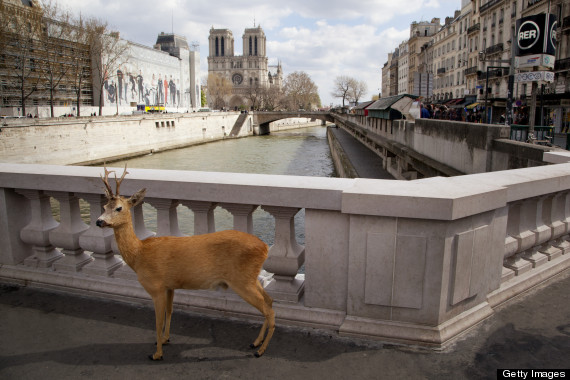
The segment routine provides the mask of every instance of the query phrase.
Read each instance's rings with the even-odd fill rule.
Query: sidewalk
[[[333,133],[360,178],[383,179],[395,179],[382,167],[382,159],[372,151],[365,146],[343,129],[332,127],[328,129]]]
[[[495,314],[471,330],[442,352],[343,338],[326,331],[286,328],[279,325],[265,355],[258,359],[248,347],[257,334],[260,325],[228,319],[213,319],[175,310],[172,320],[171,344],[164,347],[164,362],[152,362],[146,357],[154,351],[154,311],[150,306],[127,304],[37,289],[4,285],[0,286],[0,378],[5,379],[180,379],[464,379],[496,379],[496,368],[570,369],[570,272],[566,272],[526,294],[498,308]]]

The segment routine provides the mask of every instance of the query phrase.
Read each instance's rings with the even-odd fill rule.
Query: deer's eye
[[[117,212],[118,212],[122,211],[122,207],[118,207],[114,210]]]

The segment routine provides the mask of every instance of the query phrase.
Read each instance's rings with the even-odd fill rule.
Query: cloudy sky
[[[437,16],[443,21],[461,7],[461,0],[364,0],[357,2],[334,0],[292,0],[286,1],[264,0],[191,0],[89,0],[57,0],[58,4],[62,5],[77,15],[94,16],[104,20],[121,33],[122,38],[147,46],[152,46],[160,32],[173,33],[185,36],[190,44],[196,40],[200,45],[202,77],[207,77],[208,35],[211,27],[231,29],[235,38],[235,54],[242,54],[242,36],[244,29],[259,25],[263,28],[267,38],[267,54],[270,66],[281,61],[285,76],[295,71],[305,71],[318,86],[323,105],[340,104],[340,99],[333,98],[331,94],[334,80],[338,75],[347,75],[367,82],[368,92],[365,101],[381,91],[381,69],[387,58],[387,54],[409,37],[409,24],[414,21],[428,21]]]

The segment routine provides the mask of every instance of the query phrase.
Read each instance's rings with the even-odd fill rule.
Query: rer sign
[[[515,56],[519,57],[540,54],[555,55],[556,43],[556,35],[555,31],[556,25],[556,16],[551,14],[539,14],[522,18],[516,21],[516,37]]]

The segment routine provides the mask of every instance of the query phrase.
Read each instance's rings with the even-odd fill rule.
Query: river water
[[[151,154],[122,161],[113,162],[111,166],[120,167],[127,163],[129,168],[142,168],[172,170],[227,172],[308,176],[335,177],[335,171],[326,136],[326,127],[317,126],[273,133],[269,135],[236,139],[230,139],[184,148]],[[254,234],[271,246],[274,238],[274,219],[266,212],[258,208],[253,215]],[[178,206],[177,210],[180,230],[183,234],[193,235],[193,213],[184,206]],[[215,211],[216,230],[232,229],[233,224],[233,216],[218,206]],[[156,211],[146,203],[143,208],[147,228],[156,232]],[[300,210],[295,219],[295,225],[297,240],[300,244],[304,244],[304,210]]]

